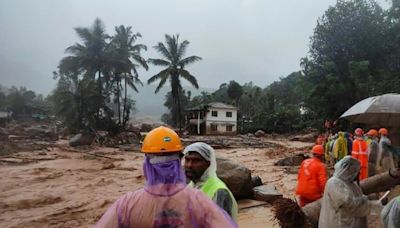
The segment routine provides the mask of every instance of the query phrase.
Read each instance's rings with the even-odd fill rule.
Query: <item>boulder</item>
[[[303,161],[309,157],[303,154],[298,154],[293,156],[281,159],[276,162],[275,165],[280,166],[297,166],[301,164],[302,162]]]
[[[78,146],[86,145],[90,145],[92,143],[93,139],[93,137],[91,135],[79,133],[79,134],[74,135],[69,141],[69,145],[73,147]]]
[[[250,198],[254,195],[252,189],[253,185],[251,175],[251,171],[247,168],[241,164],[235,161],[223,157],[217,156],[217,174],[220,179],[224,181],[224,182],[234,195],[236,199],[245,198]]]
[[[263,137],[267,134],[262,130],[257,130],[254,135],[257,137]]]
[[[281,195],[277,190],[275,186],[262,185],[253,188],[254,196],[254,197],[256,200],[265,201],[271,203],[276,199],[282,197],[282,193]]]
[[[252,177],[252,181],[253,185],[251,186],[255,187],[263,185],[262,180],[259,176],[254,176]]]

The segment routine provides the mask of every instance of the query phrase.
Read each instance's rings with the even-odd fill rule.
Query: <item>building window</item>
[[[217,130],[217,126],[219,125],[215,124],[212,124],[211,123],[210,128],[212,132],[216,132]]]
[[[212,113],[211,113],[213,117],[218,117],[218,111],[212,111]]]
[[[226,131],[228,132],[232,132],[233,130],[233,126],[229,125],[227,126],[226,127]]]
[[[232,112],[226,112],[226,117],[232,117]]]

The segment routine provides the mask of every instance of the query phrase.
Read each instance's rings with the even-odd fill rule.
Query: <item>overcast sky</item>
[[[140,32],[143,37],[139,42],[147,45],[150,50],[142,55],[146,58],[158,56],[152,47],[158,42],[164,40],[164,34],[180,34],[181,38],[190,41],[187,54],[200,56],[204,59],[188,69],[197,77],[200,87],[217,88],[222,83],[235,80],[241,83],[252,81],[257,85],[263,87],[278,79],[300,69],[298,61],[308,53],[310,37],[318,19],[328,7],[334,4],[336,0],[174,0],[116,0],[112,1],[98,0],[0,0],[0,85],[24,85],[38,92],[47,94],[54,87],[55,82],[52,78],[52,72],[57,69],[58,62],[65,54],[65,49],[79,40],[73,28],[91,26],[96,16],[103,21],[109,34],[113,34],[115,26],[121,25],[132,26],[135,32]],[[141,78],[144,82],[159,69],[154,67],[147,72],[141,71]]]

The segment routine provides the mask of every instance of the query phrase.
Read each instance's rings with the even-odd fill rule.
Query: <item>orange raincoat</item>
[[[314,158],[307,159],[303,161],[299,170],[298,175],[298,182],[296,190],[296,194],[300,196],[300,206],[305,206],[305,205],[321,198],[324,192],[325,185],[327,181],[327,177],[325,165],[318,158],[312,157]]]
[[[368,146],[367,141],[361,138],[357,138],[353,141],[352,148],[352,157],[356,159],[360,162],[360,167],[361,165],[359,179],[360,181],[364,179],[368,178],[368,154],[367,149],[368,151]]]

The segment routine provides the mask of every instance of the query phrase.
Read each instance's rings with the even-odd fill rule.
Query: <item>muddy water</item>
[[[93,148],[89,150],[75,152],[70,149],[54,148],[48,151],[26,152],[17,153],[8,158],[0,158],[0,227],[91,227],[101,216],[104,212],[118,197],[127,192],[140,188],[144,183],[142,168],[143,155],[135,152],[121,152],[116,149],[104,148]],[[286,174],[282,167],[276,167],[272,164],[278,159],[282,158],[296,151],[297,147],[310,146],[303,143],[294,146],[282,141],[282,146],[277,148],[261,149],[244,148],[217,150],[219,154],[236,160],[242,163],[252,170],[253,175],[259,175],[265,184],[273,184],[286,197],[292,197],[296,181],[296,174]],[[269,205],[240,210],[238,221],[240,227],[275,227]],[[13,162],[1,162],[1,159],[12,159]]]

